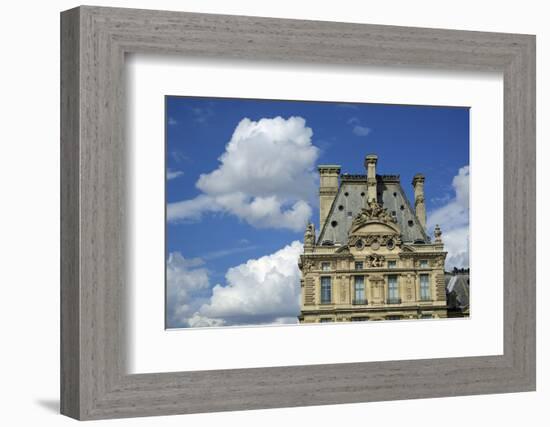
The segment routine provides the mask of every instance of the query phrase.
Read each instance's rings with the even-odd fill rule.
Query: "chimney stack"
[[[377,202],[377,191],[376,170],[376,166],[378,157],[374,154],[370,154],[365,157],[364,165],[367,171],[367,198],[366,202],[369,203],[373,200]]]
[[[420,174],[416,174],[413,179],[412,184],[414,188],[415,202],[415,211],[416,215],[420,222],[423,228],[426,229],[426,212],[424,196],[424,185],[425,179],[424,175]]]
[[[341,169],[340,165],[319,165],[318,169],[320,177],[320,186],[319,190],[320,202],[320,219],[319,228],[322,229],[327,218],[339,187],[339,177]]]

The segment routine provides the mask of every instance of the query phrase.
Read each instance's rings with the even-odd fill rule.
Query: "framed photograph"
[[[84,6],[61,13],[61,200],[61,413],[81,420],[360,402],[535,390],[535,37],[528,35],[457,31]]]

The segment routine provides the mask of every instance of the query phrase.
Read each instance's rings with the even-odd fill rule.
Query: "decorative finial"
[[[442,242],[441,235],[442,237],[442,232],[439,225],[437,223],[434,229],[435,242],[437,243],[441,243]]]

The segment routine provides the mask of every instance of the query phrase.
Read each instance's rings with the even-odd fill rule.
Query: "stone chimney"
[[[424,185],[425,179],[424,175],[420,174],[416,174],[413,178],[412,184],[414,188],[415,202],[415,211],[416,215],[420,222],[423,228],[426,229],[426,212],[424,196]]]
[[[320,186],[319,190],[320,202],[320,220],[319,227],[322,228],[327,218],[333,202],[338,191],[339,185],[339,175],[342,168],[338,165],[319,165],[318,169],[320,177]]]
[[[370,154],[365,157],[364,165],[367,171],[367,198],[366,203],[373,201],[371,200],[377,201],[377,189],[376,170],[376,166],[378,157],[374,154]]]

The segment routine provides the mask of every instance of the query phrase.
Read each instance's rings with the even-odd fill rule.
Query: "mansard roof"
[[[320,224],[321,230],[317,243],[330,242],[334,244],[347,244],[349,231],[354,218],[364,206],[367,196],[367,176],[343,174],[340,178],[340,185],[336,196],[332,204],[331,209],[324,224]],[[378,203],[387,210],[389,214],[394,216],[401,230],[401,238],[404,243],[424,242],[429,244],[430,240],[410,204],[401,185],[399,175],[376,175],[377,181],[377,193]]]

